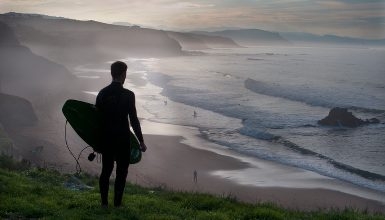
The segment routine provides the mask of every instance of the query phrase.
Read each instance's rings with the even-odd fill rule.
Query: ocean
[[[385,48],[345,47],[254,47],[252,48],[222,49],[195,51],[185,56],[176,57],[141,59],[127,58],[129,69],[126,86],[133,88],[144,107],[150,114],[149,120],[159,122],[197,127],[202,137],[238,153],[312,171],[322,175],[338,179],[385,193]],[[363,119],[378,118],[382,123],[362,126],[355,128],[319,126],[317,121],[327,116],[332,107],[346,107],[356,116]]]

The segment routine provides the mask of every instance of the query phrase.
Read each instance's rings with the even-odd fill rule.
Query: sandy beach
[[[129,177],[129,181],[142,185],[155,187],[158,186],[174,190],[205,192],[214,194],[225,197],[229,196],[234,197],[241,201],[254,203],[257,202],[272,202],[284,207],[292,209],[307,210],[329,209],[336,208],[340,209],[351,208],[385,213],[385,203],[335,190],[342,187],[350,188],[358,193],[361,189],[368,195],[375,195],[375,193],[331,179],[310,177],[307,172],[296,168],[273,164],[267,161],[258,161],[268,167],[255,169],[261,169],[261,173],[267,174],[265,169],[269,167],[268,176],[258,176],[262,181],[268,179],[279,179],[281,173],[290,173],[296,176],[298,182],[305,182],[306,187],[283,187],[267,186],[261,187],[240,184],[230,178],[224,178],[212,174],[217,170],[240,170],[250,168],[252,165],[238,159],[208,151],[194,148],[180,142],[183,137],[173,136],[145,135],[145,139],[149,148],[142,160],[139,164],[130,166]],[[193,173],[195,169],[198,173],[198,181],[194,184],[193,177]],[[312,188],[312,185],[316,186],[318,183],[320,188]],[[279,181],[285,181],[284,177]]]

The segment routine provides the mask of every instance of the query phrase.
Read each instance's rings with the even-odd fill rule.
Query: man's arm
[[[102,107],[103,103],[103,99],[105,91],[104,90],[106,89],[101,89],[103,90],[100,90],[96,97],[95,106],[100,109]]]
[[[130,95],[129,106],[129,116],[130,122],[135,134],[137,137],[139,141],[141,146],[141,150],[144,152],[147,148],[145,144],[144,145],[144,141],[143,137],[139,120],[137,116],[135,101],[135,95],[133,92],[131,96]]]
[[[96,98],[95,105],[97,108],[100,108],[101,98],[101,92],[99,92]]]

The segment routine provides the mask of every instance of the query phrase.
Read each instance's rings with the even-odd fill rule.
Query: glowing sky
[[[319,34],[332,34],[342,36],[373,38],[385,38],[385,0],[251,0],[197,0],[193,1],[161,0],[105,0],[101,1],[89,0],[0,0],[0,14],[12,11],[23,13],[36,13],[82,20],[95,20],[108,23],[117,22],[123,22],[161,29],[176,30],[196,30],[234,28],[255,28],[274,31],[308,32]]]

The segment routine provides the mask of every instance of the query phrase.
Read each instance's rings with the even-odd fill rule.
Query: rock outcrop
[[[205,35],[201,34],[187,33],[174,32],[168,31],[168,35],[172,38],[178,41],[184,50],[198,50],[216,48],[239,48],[242,47],[235,43],[232,39],[224,37],[218,36]]]
[[[37,118],[33,109],[32,104],[28,100],[15,96],[0,93],[0,123],[6,127],[6,128],[10,127],[31,126],[37,122]]]
[[[342,108],[336,107],[332,109],[331,109],[328,115],[328,116],[323,119],[318,121],[318,124],[322,125],[331,126],[339,126],[352,127],[356,127],[367,124],[373,124],[381,122],[378,119],[374,118],[363,120],[354,116],[351,112],[349,112],[347,108]]]

